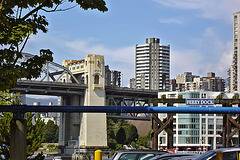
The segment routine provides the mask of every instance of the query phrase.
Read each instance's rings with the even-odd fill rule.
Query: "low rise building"
[[[222,114],[175,114],[174,117],[173,127],[174,133],[174,147],[182,151],[190,150],[195,151],[209,150],[218,148],[222,147],[222,140],[221,136],[223,128],[223,119]],[[159,92],[158,97],[161,98],[165,94],[167,99],[173,99],[178,98],[179,95],[186,99],[216,99],[217,95],[222,95],[223,99],[230,99],[235,95],[232,93],[214,92],[210,91],[194,90],[196,91],[177,92],[179,91],[169,92]],[[167,147],[167,135],[165,131],[164,131],[159,134],[159,143],[160,141],[159,147]],[[212,106],[190,106],[193,107],[222,107],[221,104],[216,104]],[[158,115],[162,121],[167,115],[166,113],[162,113]],[[174,104],[174,106],[179,107],[189,107],[185,103],[183,104]],[[235,136],[232,142],[233,144],[237,144],[237,137]],[[164,106],[163,104],[159,104],[159,106]],[[235,107],[237,106],[232,106]]]

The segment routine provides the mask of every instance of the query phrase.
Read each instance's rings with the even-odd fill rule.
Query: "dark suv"
[[[110,159],[113,160],[148,160],[155,156],[164,154],[169,153],[165,150],[153,150],[142,149],[138,150],[128,150],[116,151],[112,158]]]

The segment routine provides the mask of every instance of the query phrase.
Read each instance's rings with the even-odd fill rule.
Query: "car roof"
[[[231,148],[221,148],[213,150],[210,150],[216,152],[221,151],[222,152],[235,151],[240,151],[240,148],[236,148],[235,147]]]
[[[128,150],[124,150],[116,151],[117,152],[125,152],[123,153],[130,152],[141,152],[139,153],[144,152],[158,153],[163,153],[161,152],[169,153],[165,150],[158,150],[144,149],[132,149]]]
[[[199,159],[199,160],[203,158],[211,156],[216,155],[217,152],[220,151],[224,153],[225,152],[227,152],[240,151],[240,148],[221,148],[219,149],[211,150],[207,152],[204,153],[198,157],[196,157],[196,160]]]
[[[186,156],[180,157],[176,157],[170,160],[191,160],[197,157],[198,156],[200,155],[196,155],[194,156]]]
[[[172,158],[176,156],[177,157],[179,157],[179,155],[183,155],[181,157],[185,156],[183,157],[188,156],[199,156],[199,154],[191,153],[173,153],[169,154],[166,154],[158,156],[151,158],[154,160],[155,159],[167,157],[172,157]]]

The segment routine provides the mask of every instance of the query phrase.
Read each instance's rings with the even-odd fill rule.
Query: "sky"
[[[123,86],[129,86],[129,79],[135,77],[135,48],[136,44],[145,44],[146,38],[159,38],[162,45],[170,45],[170,77],[175,79],[175,75],[187,72],[191,72],[195,75],[206,76],[208,72],[215,72],[218,77],[227,78],[227,72],[232,62],[233,43],[232,45],[233,30],[233,13],[240,11],[240,0],[119,0],[105,0],[109,11],[103,13],[97,10],[84,10],[77,6],[69,11],[50,13],[44,13],[49,23],[48,30],[46,34],[40,32],[35,36],[31,36],[24,51],[33,54],[38,54],[40,49],[51,49],[54,53],[54,62],[61,64],[64,59],[72,59],[79,60],[84,59],[86,54],[97,54],[104,55],[105,59],[105,64],[109,66],[111,70],[117,70],[122,72],[123,80]],[[75,5],[72,3],[65,2],[60,8],[64,8]]]

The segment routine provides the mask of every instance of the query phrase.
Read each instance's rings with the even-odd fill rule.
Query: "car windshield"
[[[205,159],[210,157],[216,154],[217,153],[213,151],[209,151],[201,155],[194,159],[195,160],[205,160]]]

